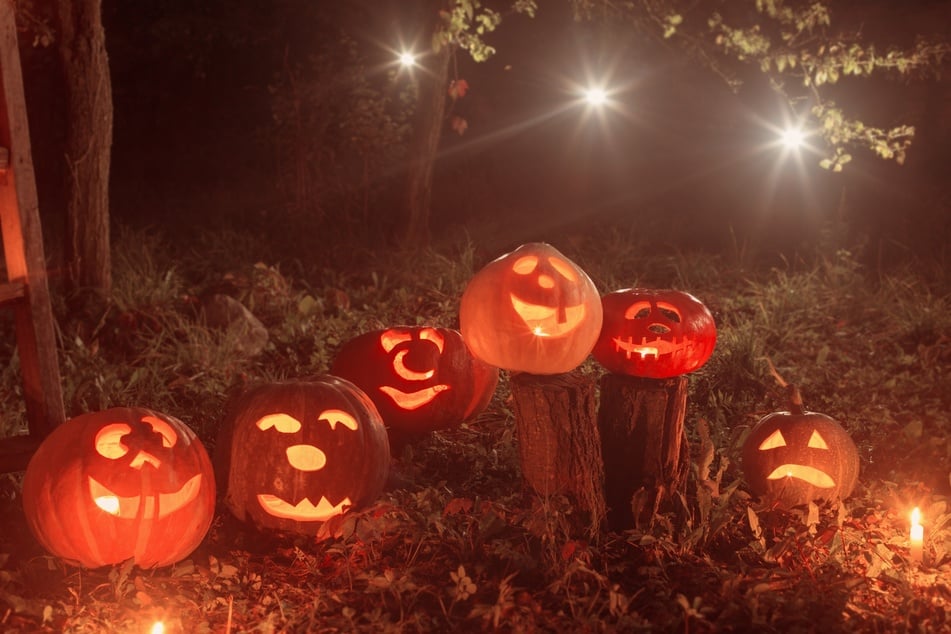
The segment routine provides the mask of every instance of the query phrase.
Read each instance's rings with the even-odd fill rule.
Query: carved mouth
[[[183,508],[196,499],[199,493],[201,482],[201,474],[196,474],[179,489],[173,492],[147,496],[120,496],[93,478],[89,477],[89,488],[92,499],[97,506],[108,514],[123,518],[140,518],[140,507],[144,502],[144,507],[141,511],[141,518],[148,519],[165,517]]]
[[[835,482],[829,475],[822,471],[811,466],[791,464],[784,464],[774,469],[766,478],[770,480],[777,480],[789,477],[800,479],[818,488],[831,488],[835,486]]]
[[[413,392],[404,392],[396,388],[388,386],[382,386],[378,389],[390,397],[397,406],[405,410],[414,410],[430,403],[441,393],[450,389],[450,385],[441,384]]]
[[[337,506],[333,505],[323,495],[315,506],[307,497],[303,499],[295,505],[289,503],[276,496],[268,494],[260,494],[256,497],[260,505],[268,514],[278,518],[302,521],[324,521],[343,512],[352,505],[350,498],[346,496]]]
[[[585,308],[583,304],[565,307],[563,318],[560,317],[558,308],[543,306],[527,303],[511,295],[511,303],[516,312],[536,336],[545,337],[561,337],[575,330],[585,317]]]
[[[691,344],[685,340],[677,341],[669,341],[658,338],[648,342],[647,337],[642,337],[640,343],[635,343],[630,335],[626,340],[620,337],[616,337],[612,338],[617,352],[624,352],[627,359],[631,359],[636,355],[643,359],[650,357],[656,359],[662,356],[674,354],[686,350]]]

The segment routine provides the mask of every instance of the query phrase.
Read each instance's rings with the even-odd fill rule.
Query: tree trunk
[[[58,0],[59,48],[66,84],[68,126],[65,155],[66,165],[66,256],[68,283],[72,290],[97,291],[107,295],[111,289],[111,270],[108,191],[113,129],[113,109],[110,73],[101,16],[101,0]]]
[[[403,213],[398,233],[402,247],[417,248],[427,246],[430,238],[429,227],[434,165],[441,137],[446,105],[451,49],[449,45],[442,45],[438,52],[424,58],[424,69],[415,69],[420,77],[418,101],[414,130],[414,138],[410,147],[409,167]],[[431,33],[436,33],[442,27],[439,12],[444,3],[440,0],[426,2],[426,10],[431,13],[424,18],[432,21]]]
[[[596,533],[603,522],[605,511],[601,449],[596,418],[596,404],[594,384],[575,373],[543,376],[520,373],[512,376],[511,384],[523,477],[533,490],[541,496],[564,495],[582,511],[588,514],[590,533]]]
[[[608,373],[602,376],[598,419],[605,473],[605,495],[608,508],[608,524],[612,530],[624,530],[649,523],[665,498],[676,492],[684,492],[689,464],[689,452],[684,427],[687,397],[687,376],[664,379],[648,379]]]

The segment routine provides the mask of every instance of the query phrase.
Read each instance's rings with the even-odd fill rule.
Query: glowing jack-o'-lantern
[[[220,430],[215,456],[219,485],[225,492],[225,504],[235,516],[258,527],[314,535],[323,522],[350,509],[360,508],[375,500],[383,490],[389,468],[389,444],[385,428],[376,407],[363,391],[348,381],[335,376],[324,375],[300,381],[262,384],[244,391],[232,404]]]
[[[544,375],[568,372],[582,363],[591,351],[601,330],[602,310],[599,293],[586,273],[552,246],[542,243],[528,243],[486,265],[469,282],[460,302],[460,328],[463,338],[475,356],[489,364],[504,369]]]
[[[366,392],[376,406],[387,426],[400,432],[419,433],[452,427],[475,416],[485,408],[493,395],[498,381],[498,369],[472,356],[459,331],[453,329],[415,326],[400,326],[368,332],[347,341],[338,352],[331,368],[332,374],[349,380]]]
[[[791,411],[776,412],[766,416],[755,425],[743,445],[742,464],[746,480],[754,493],[780,506],[789,507],[821,499],[834,501],[848,497],[858,482],[859,464],[857,448],[849,435],[837,421],[823,414],[803,411],[800,402],[794,397]]]
[[[697,298],[683,291],[633,288],[612,292],[602,297],[604,315],[601,333],[592,353],[596,360],[611,372],[646,378],[660,379],[683,375],[700,368],[711,356],[716,343],[716,327],[711,313]]]
[[[23,508],[33,534],[48,551],[70,562],[92,568],[119,563],[132,558],[142,568],[168,565],[185,558],[202,541],[210,526],[214,515],[215,485],[212,466],[205,449],[190,428],[176,418],[144,408],[116,408],[78,416],[57,427],[41,444],[28,465],[23,484]]]

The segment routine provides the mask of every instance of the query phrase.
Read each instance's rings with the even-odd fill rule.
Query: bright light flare
[[[415,54],[409,51],[402,51],[398,56],[398,60],[400,65],[405,68],[410,68],[415,66],[417,61]]]
[[[590,87],[583,91],[584,100],[590,105],[596,107],[605,105],[608,101],[608,94],[605,89],[598,87]]]
[[[163,621],[156,621],[151,627],[150,634],[165,634],[165,627]]]
[[[806,134],[798,127],[788,127],[780,133],[780,140],[784,147],[791,150],[798,149],[804,145],[806,137]]]

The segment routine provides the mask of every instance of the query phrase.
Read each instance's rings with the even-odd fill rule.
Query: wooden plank
[[[26,293],[26,284],[22,281],[17,280],[5,283],[0,283],[0,306],[25,298]]]
[[[54,329],[31,149],[16,30],[14,0],[0,0],[0,147],[9,148],[9,168],[0,172],[0,221],[8,279],[24,282],[26,300],[15,305],[15,324],[30,436],[42,437],[65,419]]]

